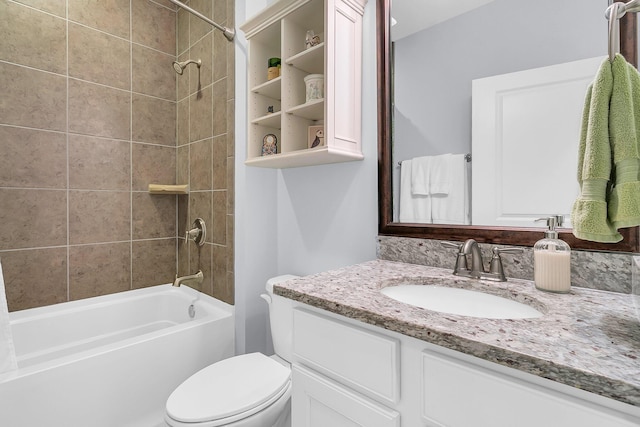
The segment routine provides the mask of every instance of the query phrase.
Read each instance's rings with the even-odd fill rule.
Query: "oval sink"
[[[531,306],[509,299],[481,292],[465,289],[428,285],[401,284],[394,286],[385,287],[381,291],[384,295],[401,302],[434,311],[465,316],[495,319],[520,319],[542,317],[542,313]]]

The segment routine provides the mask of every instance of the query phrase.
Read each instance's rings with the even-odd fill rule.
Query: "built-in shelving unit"
[[[246,165],[274,168],[296,167],[359,160],[363,158],[361,147],[361,85],[362,17],[366,0],[281,0],[272,4],[240,27],[244,31],[249,44],[248,93],[248,132]],[[305,77],[311,74],[324,74],[325,98],[306,101]],[[309,148],[309,126],[324,126],[324,146]],[[263,139],[270,133],[277,138],[277,154],[262,156]],[[281,59],[280,76],[271,80],[267,79],[268,60],[275,57]],[[320,44],[306,48],[305,39],[308,30],[320,36]]]

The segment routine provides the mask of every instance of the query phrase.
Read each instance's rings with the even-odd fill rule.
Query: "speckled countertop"
[[[446,269],[388,261],[378,260],[291,280],[275,286],[276,294],[341,315],[428,342],[637,406],[640,406],[640,324],[632,297],[628,295],[573,287],[570,294],[552,294],[536,290],[530,281],[511,279],[503,283],[455,277]],[[526,303],[544,313],[543,317],[528,319],[487,319],[440,313],[401,303],[380,293],[381,288],[407,281],[429,284],[447,283],[447,286],[478,290]]]

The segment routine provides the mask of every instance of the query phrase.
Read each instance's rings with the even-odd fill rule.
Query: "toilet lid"
[[[197,372],[182,383],[169,397],[166,404],[167,415],[175,420],[185,422],[199,422],[210,421],[234,416],[258,407],[278,395],[288,385],[291,373],[289,369],[276,361],[260,353],[252,353],[229,358],[213,364]]]

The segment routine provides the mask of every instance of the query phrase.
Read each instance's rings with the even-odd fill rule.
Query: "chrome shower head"
[[[186,66],[192,63],[196,64],[198,68],[200,68],[202,63],[202,62],[199,58],[196,62],[196,60],[189,60],[181,62],[175,61],[173,63],[174,70],[175,70],[177,74],[182,75],[184,70]]]

